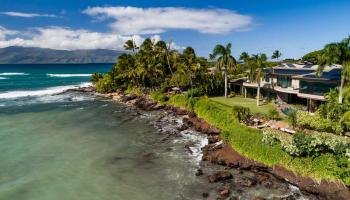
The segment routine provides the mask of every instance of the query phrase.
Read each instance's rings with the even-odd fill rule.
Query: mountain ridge
[[[11,47],[0,48],[0,64],[74,64],[97,63],[115,63],[118,56],[125,52],[124,51],[120,51],[104,49],[77,50],[60,50],[44,48],[32,47],[9,46]]]

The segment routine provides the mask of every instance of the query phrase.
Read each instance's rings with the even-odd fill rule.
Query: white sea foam
[[[19,91],[10,91],[2,93],[0,93],[0,99],[11,99],[27,97],[40,96],[52,95],[60,93],[65,91],[69,89],[73,89],[82,87],[86,87],[91,86],[91,83],[83,83],[79,85],[74,85],[62,86],[46,88],[41,90],[37,90]]]
[[[18,72],[3,72],[5,73],[0,73],[1,76],[8,76],[23,75],[30,75],[28,73]]]
[[[8,78],[2,77],[0,77],[0,80],[4,80]]]
[[[70,77],[88,77],[92,75],[93,74],[46,74],[47,76],[52,77],[59,77],[63,78]]]

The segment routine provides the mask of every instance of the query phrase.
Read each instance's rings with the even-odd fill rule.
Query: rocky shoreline
[[[106,97],[125,104],[141,111],[165,111],[165,115],[170,115],[181,116],[182,121],[181,126],[178,127],[178,131],[183,131],[188,129],[192,129],[206,135],[209,143],[201,149],[203,154],[201,164],[195,174],[197,176],[206,176],[209,183],[215,185],[216,196],[215,199],[240,199],[232,194],[234,189],[236,192],[246,188],[254,187],[257,185],[261,185],[267,188],[273,188],[276,181],[283,181],[298,187],[303,193],[298,192],[287,194],[280,198],[267,198],[263,196],[258,196],[251,198],[256,200],[261,199],[286,199],[290,200],[294,199],[334,199],[341,200],[350,199],[350,189],[340,183],[325,181],[318,182],[308,177],[305,177],[290,171],[281,166],[276,166],[272,168],[260,163],[247,158],[236,151],[229,145],[223,143],[220,137],[220,129],[211,125],[204,120],[196,116],[196,114],[181,108],[157,103],[145,96],[140,97],[135,95],[130,95],[119,92],[110,94],[97,94],[100,96]],[[229,171],[232,169],[238,169],[240,173],[244,171],[253,172],[254,175],[246,178],[234,179],[234,175]],[[74,89],[74,92],[82,92],[92,95],[96,95],[95,91],[93,87]],[[203,192],[202,197],[207,200],[210,196],[210,192]],[[157,121],[161,121],[164,116],[162,114]],[[209,168],[216,168],[215,172],[207,168],[210,164]],[[191,148],[185,146],[191,153]],[[304,198],[299,197],[304,195]],[[71,89],[69,92],[73,92]]]

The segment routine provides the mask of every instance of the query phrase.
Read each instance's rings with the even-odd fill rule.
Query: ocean
[[[156,128],[150,125],[148,117],[135,117],[134,113],[122,105],[82,94],[59,94],[67,89],[90,84],[90,74],[97,72],[105,72],[111,69],[112,64],[90,64],[86,65],[0,65],[0,196],[0,200],[69,200],[82,199],[86,200],[161,199],[180,199],[184,196],[192,197],[193,190],[188,185],[196,184],[196,179],[187,178],[196,168],[196,160],[185,158],[187,154],[175,154],[167,149],[169,147],[157,142],[159,137]],[[178,144],[171,147],[183,149],[183,145]]]

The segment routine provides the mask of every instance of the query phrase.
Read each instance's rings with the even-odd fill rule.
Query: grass
[[[315,158],[307,157],[293,157],[284,151],[282,149],[280,145],[271,146],[262,142],[262,134],[260,130],[251,128],[240,124],[237,119],[235,119],[231,111],[232,102],[239,102],[245,105],[252,106],[252,102],[248,103],[244,102],[242,98],[225,99],[221,98],[200,98],[195,104],[194,109],[195,113],[200,117],[204,119],[208,122],[218,127],[222,130],[221,136],[227,143],[231,144],[234,149],[245,156],[249,158],[262,163],[268,166],[273,167],[277,165],[281,165],[290,170],[299,174],[310,177],[317,180],[324,180],[341,181],[349,185],[350,183],[346,181],[348,177],[343,177],[339,172],[343,170],[348,170],[337,166],[337,160],[335,156],[331,154],[323,154]],[[168,103],[177,106],[186,107],[186,100],[183,95],[176,95],[171,97]],[[274,105],[267,105],[262,111],[255,107],[257,112],[263,112],[269,109],[269,107]],[[228,103],[221,103],[223,102],[230,102]]]
[[[256,99],[247,98],[237,97],[230,98],[220,97],[212,97],[214,98],[209,98],[213,101],[223,105],[227,107],[231,110],[234,105],[242,106],[250,108],[251,112],[253,113],[257,113],[268,114],[269,110],[276,109],[276,107],[274,104],[270,103],[264,103],[260,102],[260,106],[257,106],[256,103]]]

